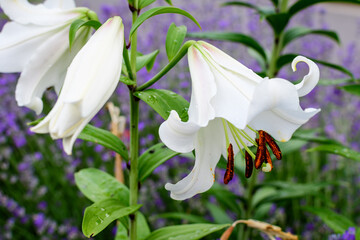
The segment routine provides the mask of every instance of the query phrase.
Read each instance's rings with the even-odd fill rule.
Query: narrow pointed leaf
[[[320,3],[329,2],[348,3],[360,4],[360,0],[299,0],[301,1],[297,1],[290,7],[289,11],[288,11],[291,16],[297,13],[306,8],[314,5]]]
[[[179,115],[182,121],[188,121],[188,112],[189,102],[187,101],[181,96],[171,91],[162,89],[149,89],[147,90],[133,93],[135,96],[139,98],[145,102],[157,112],[166,120],[169,115],[171,110],[175,110]]]
[[[214,219],[214,223],[221,224],[232,223],[233,221],[228,215],[224,209],[216,205],[209,202],[208,201],[205,205],[207,210],[209,211],[211,216]]]
[[[124,160],[128,160],[128,151],[125,145],[120,139],[110,132],[103,129],[98,128],[88,124],[79,135],[79,138],[83,140],[93,142],[101,145],[111,150],[112,150],[121,155]]]
[[[171,226],[162,228],[157,230],[152,233],[151,234],[146,240],[166,240],[170,239],[183,240],[196,240],[206,236],[210,234],[223,229],[230,226],[230,224],[223,224],[219,225],[215,224],[183,224],[185,225]]]
[[[69,42],[70,50],[74,42],[77,31],[82,27],[86,26],[89,27],[93,27],[96,31],[101,25],[101,23],[99,21],[91,20],[86,21],[80,19],[76,20],[71,24],[69,32]]]
[[[307,150],[308,152],[312,152],[317,151],[324,152],[337,155],[342,156],[346,158],[351,159],[356,161],[360,161],[360,153],[347,147],[340,145],[328,144],[330,145],[321,145]]]
[[[351,85],[347,85],[340,87],[342,90],[346,90],[345,91],[354,95],[360,96],[360,84],[353,84]]]
[[[120,222],[117,226],[116,237],[115,235],[115,240],[129,240],[128,233],[128,231],[125,226],[121,223]]]
[[[165,3],[166,1],[169,5],[173,6],[172,0],[165,0]]]
[[[141,212],[136,212],[137,222],[137,240],[143,240],[150,235],[151,232],[149,226],[145,217]],[[119,219],[119,220],[126,230],[129,231],[129,226],[130,220],[128,216],[124,217]]]
[[[112,176],[100,170],[92,168],[87,168],[75,173],[75,182],[80,191],[89,199],[94,202],[102,201],[102,200],[110,198],[116,199],[120,203],[123,205],[129,205],[129,189]]]
[[[175,219],[179,220],[184,221],[184,220],[190,223],[210,223],[210,222],[202,217],[198,216],[199,215],[194,215],[181,212],[169,212],[167,213],[160,214],[155,217],[159,218],[174,219]]]
[[[314,58],[306,57],[309,59],[315,62],[323,65],[327,67],[332,68],[341,72],[347,75],[353,80],[354,78],[353,74],[347,69],[339,65],[338,65],[324,61],[315,59]],[[291,63],[294,58],[300,54],[288,53],[290,54],[285,54],[279,57],[277,63],[277,68],[280,69],[287,64]]]
[[[354,222],[345,216],[337,213],[329,209],[325,208],[320,208],[307,206],[302,208],[304,209],[304,210],[314,214],[320,218],[324,223],[336,233],[341,234],[345,232],[350,227],[355,227],[356,225]]]
[[[99,233],[115,220],[122,217],[126,216],[135,212],[142,206],[140,205],[136,205],[128,207],[123,206],[117,199],[112,199],[110,198],[97,202],[90,206],[85,209],[82,226],[82,230],[84,235],[88,237],[93,237]]]
[[[159,53],[159,50],[156,50],[151,53],[145,55],[139,54],[137,57],[136,66],[136,70],[138,71],[144,67],[146,66],[146,67],[149,72],[152,68],[154,64],[156,58]]]
[[[249,2],[235,1],[229,1],[231,2],[226,2],[221,5],[224,6],[238,6],[250,8],[256,10],[259,15],[263,17],[267,16],[266,15],[275,13],[274,9],[268,9],[262,8],[254,4],[248,3]]]
[[[139,179],[141,182],[145,180],[156,168],[168,160],[175,156],[180,154],[169,149],[162,143],[159,143],[151,147],[139,157]]]
[[[181,47],[186,35],[187,30],[186,26],[182,26],[184,25],[178,27],[173,23],[172,23],[169,28],[167,33],[166,40],[166,46],[165,44],[167,56],[169,61],[171,61],[173,57],[174,57]]]
[[[132,26],[132,27],[130,31],[130,38],[132,35],[137,29],[140,25],[148,19],[152,17],[160,14],[171,13],[180,14],[185,16],[191,20],[200,28],[201,28],[200,25],[194,17],[190,14],[184,10],[175,7],[164,6],[160,7],[153,8],[145,12],[139,16]]]
[[[266,16],[266,19],[269,24],[272,28],[276,36],[279,36],[281,32],[283,32],[287,25],[290,19],[288,13],[276,13],[274,14],[270,14]]]
[[[157,0],[140,0],[139,3],[139,9],[143,9],[144,7],[148,6],[156,1]]]
[[[320,79],[318,84],[322,86],[336,86],[341,85],[345,83],[350,83],[354,81],[353,79],[347,78],[342,78],[340,79]],[[346,91],[345,88],[344,90]]]
[[[201,32],[197,33],[188,33],[187,35],[188,37],[206,39],[213,40],[228,41],[233,42],[240,43],[254,50],[255,51],[266,61],[267,57],[266,58],[266,53],[262,46],[253,38],[250,36],[244,34],[231,32]]]
[[[312,34],[321,35],[329,38],[335,41],[339,44],[340,42],[340,40],[336,32],[327,30],[315,30],[304,27],[295,27],[288,30],[284,33],[283,42],[283,48],[288,44],[294,40],[307,35]]]

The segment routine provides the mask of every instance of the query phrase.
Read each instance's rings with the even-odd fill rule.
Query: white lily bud
[[[70,155],[75,141],[82,130],[108,100],[114,91],[120,78],[122,63],[122,56],[124,41],[124,29],[121,17],[115,17],[110,19],[100,27],[75,57],[68,70],[65,79],[64,85],[57,101],[54,107],[41,123],[30,129],[34,132],[39,133],[49,133],[53,139],[63,138],[63,146],[66,153]]]

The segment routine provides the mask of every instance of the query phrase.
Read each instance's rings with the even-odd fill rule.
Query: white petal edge
[[[43,3],[46,8],[54,8],[67,9],[71,9],[76,7],[74,0],[47,0]]]
[[[68,10],[64,9],[56,8],[47,8],[42,4],[37,4],[37,5],[29,3],[28,0],[0,0],[0,5],[6,15],[12,20],[18,23],[23,24],[33,24],[47,26],[63,24],[76,19],[83,13],[88,10],[84,8],[77,8]]]
[[[25,66],[21,74],[17,84],[15,94],[16,100],[19,106],[24,106],[34,110],[36,114],[40,114],[43,108],[43,104],[41,99],[44,92],[47,88],[54,86],[56,91],[58,93],[63,84],[67,68],[68,68],[72,60],[76,54],[86,42],[90,31],[84,28],[79,31],[77,35],[71,50],[69,50],[68,37],[68,29],[65,29],[54,35],[38,48]]]
[[[216,119],[209,122],[208,126],[204,128],[201,128],[197,135],[195,146],[196,154],[195,164],[193,169],[189,175],[175,184],[166,183],[165,188],[171,192],[171,198],[178,200],[184,200],[190,198],[199,193],[204,192],[211,188],[215,180],[215,174],[214,172],[217,164],[220,159],[224,138],[224,133],[220,119]]]
[[[296,67],[297,63],[302,62],[304,62],[308,65],[309,69],[309,73],[303,77],[303,80],[299,83],[295,85],[297,89],[299,97],[301,97],[308,94],[317,84],[319,80],[320,76],[319,68],[318,67],[314,62],[307,58],[302,56],[297,56],[292,62],[292,67],[293,71],[296,71]]]
[[[213,108],[210,103],[211,100],[215,95],[217,91],[214,79],[214,76],[208,64],[200,52],[192,45],[188,50],[188,60],[192,82],[192,88],[191,99],[188,113],[189,115],[189,121],[194,122],[200,126],[206,126],[209,120],[215,119],[215,112]]]
[[[36,49],[40,47],[45,41],[53,35],[55,31],[62,30],[57,27],[47,27],[32,25],[23,25],[13,22],[7,22],[0,34],[0,72],[18,72],[22,71],[25,65],[29,60],[32,55]]]
[[[169,148],[177,152],[186,153],[192,151],[195,147],[196,134],[200,128],[200,126],[193,122],[187,121],[189,122],[182,122],[177,112],[172,110],[167,120],[160,125],[159,130],[159,136],[162,142]]]

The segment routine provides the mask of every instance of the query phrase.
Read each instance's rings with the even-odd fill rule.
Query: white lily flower
[[[319,70],[316,64],[304,57],[299,56],[294,59],[292,64],[294,71],[297,63],[301,61],[306,63],[309,67],[309,72],[299,84],[295,85],[284,79],[278,78],[270,79],[261,77],[234,59],[210,44],[200,41],[188,49],[188,58],[192,82],[192,92],[189,110],[189,119],[186,123],[181,121],[176,111],[171,111],[169,118],[160,126],[159,133],[161,140],[172,150],[183,153],[189,152],[195,149],[196,154],[195,165],[190,174],[176,184],[167,183],[165,188],[171,192],[171,198],[178,200],[184,200],[209,189],[215,180],[215,168],[221,156],[228,157],[229,161],[228,166],[229,173],[225,173],[224,182],[231,180],[233,171],[230,175],[233,155],[245,149],[246,158],[251,160],[251,176],[252,168],[252,158],[255,158],[255,166],[258,170],[262,166],[264,171],[271,171],[272,163],[268,163],[265,156],[259,157],[251,152],[248,146],[255,145],[267,150],[265,144],[265,135],[272,139],[270,135],[280,141],[288,141],[296,129],[306,122],[320,110],[311,108],[303,110],[299,104],[299,97],[306,95],[314,88],[319,79]],[[263,136],[260,144],[256,144],[256,136],[260,131]],[[270,144],[266,141],[274,152],[275,142]],[[281,152],[276,156],[281,158]],[[260,157],[263,162],[258,162]]]
[[[110,19],[99,28],[75,57],[67,71],[63,88],[55,105],[48,115],[37,125],[30,130],[37,133],[49,133],[53,139],[63,138],[63,147],[66,153],[70,155],[75,141],[82,130],[101,108],[110,97],[114,91],[120,78],[122,63],[122,56],[124,41],[124,26],[120,17],[115,17]]]
[[[48,0],[41,4],[35,5],[31,4],[26,0],[0,0],[0,6],[11,21],[5,24],[0,35],[0,72],[22,72],[18,81],[15,94],[17,102],[19,106],[25,106],[34,110],[37,114],[41,113],[43,106],[41,98],[44,91],[48,88],[54,86],[57,93],[61,89],[67,68],[76,54],[86,42],[90,34],[89,30],[85,28],[79,31],[71,51],[69,48],[69,28],[71,23],[77,19],[87,20],[89,10],[85,8],[75,8],[74,0]]]

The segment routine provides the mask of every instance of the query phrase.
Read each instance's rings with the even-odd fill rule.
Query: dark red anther
[[[266,147],[266,156],[265,163],[270,164],[271,170],[270,168],[270,172],[273,168],[273,164],[271,158],[270,153]]]
[[[245,172],[245,176],[246,178],[250,178],[252,174],[253,170],[253,161],[251,156],[246,150],[245,152],[245,167],[246,165]]]
[[[278,160],[281,160],[282,159],[282,155],[281,151],[279,147],[273,138],[268,133],[264,132],[264,134],[266,142],[269,146],[275,156]]]
[[[265,161],[266,157],[266,144],[264,131],[260,130],[259,133],[259,139],[256,139],[258,146],[257,153],[256,151],[255,164],[255,168],[258,169],[261,167],[263,162]]]
[[[234,175],[234,153],[232,144],[230,142],[228,149],[227,148],[228,154],[228,159],[226,171],[224,175],[224,184],[228,184],[232,179]]]

